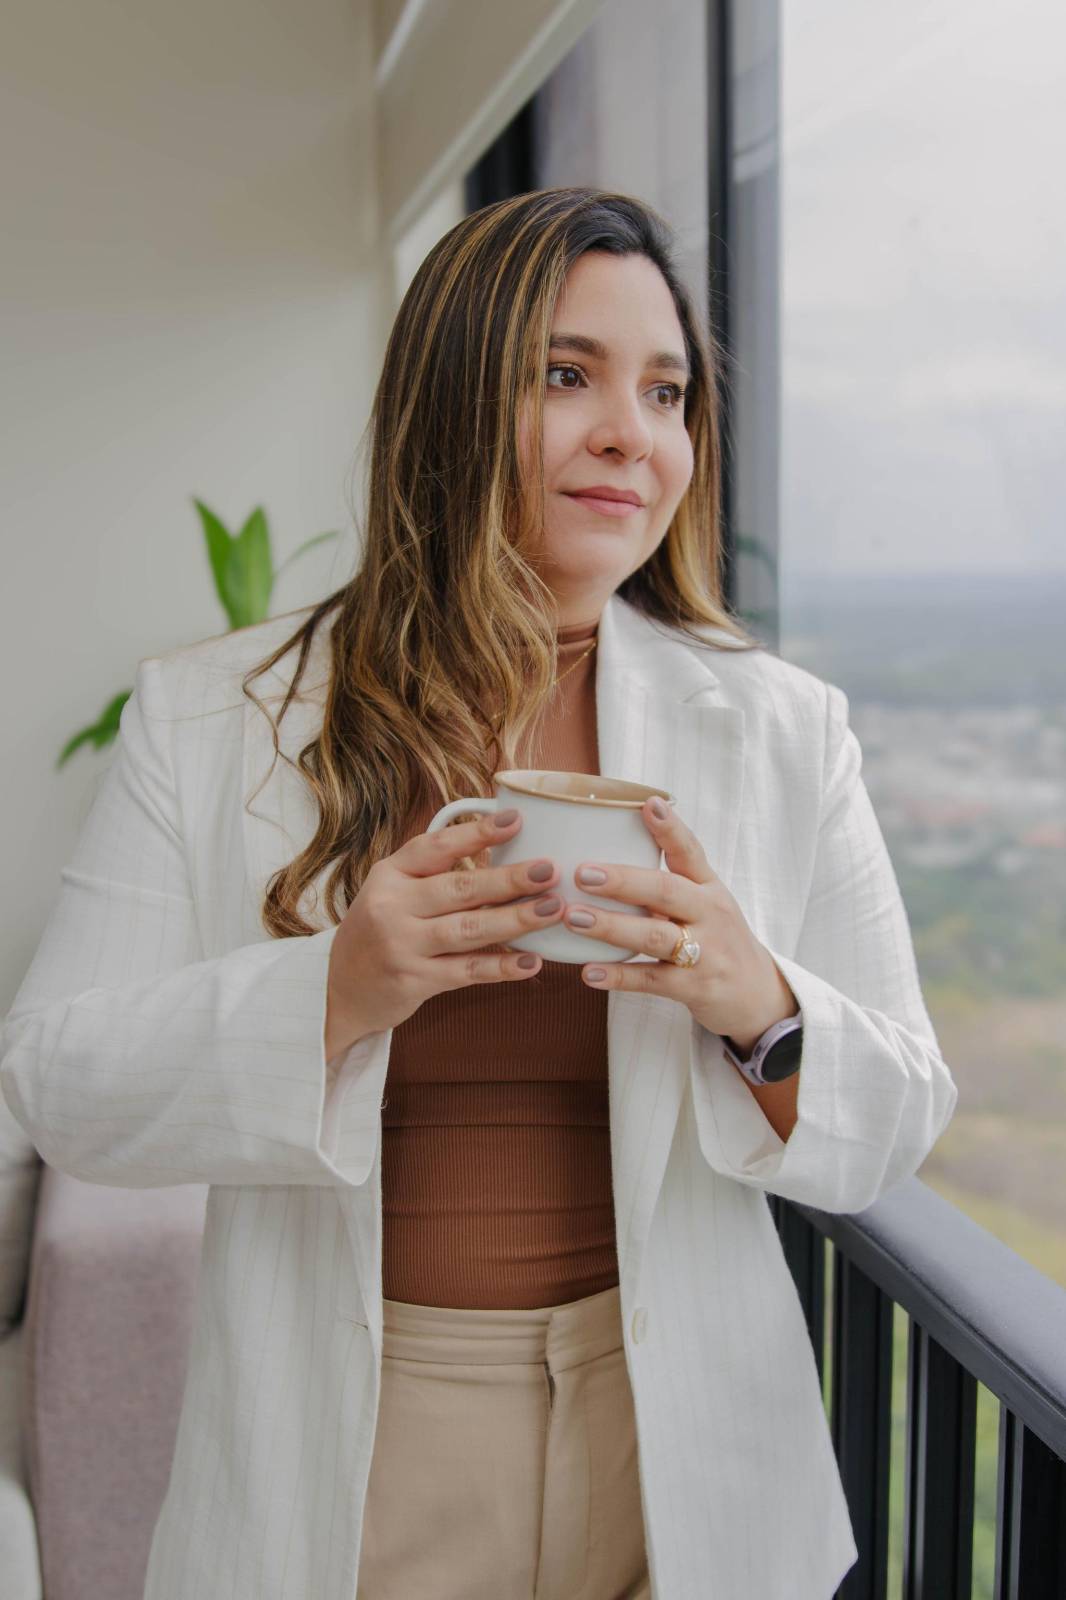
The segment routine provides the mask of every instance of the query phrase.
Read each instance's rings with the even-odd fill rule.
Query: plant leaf
[[[231,535],[219,517],[201,500],[192,498],[202,526],[216,592],[233,630],[266,620],[276,575],[273,570],[268,521],[263,507],[255,507],[236,537]],[[64,744],[55,764],[60,769],[81,745],[90,743],[99,750],[115,739],[118,735],[122,708],[133,692],[125,689],[110,701],[96,723],[79,730]],[[310,537],[291,555],[290,561],[317,544],[340,536],[335,530]]]
[[[96,723],[79,731],[65,744],[56,762],[58,770],[82,744],[91,742],[98,750],[115,739],[119,731],[121,710],[133,692],[131,688],[121,692],[110,701]]]
[[[312,537],[301,544],[281,565],[275,572],[275,581],[290,563],[311,547],[329,539],[339,538],[339,531],[330,531]]]
[[[221,520],[202,502],[194,496],[194,504],[200,516],[217,595],[233,627],[241,625],[234,620],[233,605],[229,575],[233,540]]]
[[[235,628],[259,622],[267,618],[274,579],[268,523],[263,507],[257,507],[250,515],[231,547],[229,591],[234,601],[234,612],[240,618],[232,623]]]

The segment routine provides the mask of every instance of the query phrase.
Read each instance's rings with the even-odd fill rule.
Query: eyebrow
[[[570,350],[585,354],[605,362],[609,354],[606,346],[595,338],[575,333],[551,333],[548,349]],[[661,349],[650,357],[648,365],[673,369],[688,377],[688,365],[684,358],[675,352]]]

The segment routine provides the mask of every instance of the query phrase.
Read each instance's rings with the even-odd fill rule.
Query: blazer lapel
[[[721,683],[709,663],[714,656],[667,633],[618,596],[611,597],[600,618],[596,689],[600,773],[666,789],[674,797],[676,814],[698,836],[713,870],[728,883],[731,877],[741,811],[744,767],[744,711],[720,703]],[[608,1041],[611,1138],[620,1279],[624,1304],[636,1293],[644,1247],[663,1178],[690,1069],[692,1014],[679,1001],[614,989],[608,995]]]
[[[679,816],[697,835],[714,870],[728,883],[731,879],[743,795],[744,712],[720,702],[721,684],[710,663],[714,655],[669,633],[619,597],[612,595],[601,614],[595,683],[600,773],[667,789]],[[692,1018],[683,1004],[656,996],[612,990],[608,998],[608,1062],[613,1176],[620,1278],[627,1302],[635,1291],[655,1204],[660,1190],[690,1069]],[[323,624],[311,648],[299,695],[291,702],[279,727],[280,755],[267,782],[262,782],[275,756],[267,718],[252,704],[247,708],[243,762],[246,889],[245,927],[249,940],[265,937],[258,913],[269,878],[307,845],[317,825],[316,808],[302,775],[290,765],[320,729],[329,672],[328,624]],[[358,1262],[363,1269],[378,1256],[376,1211],[363,1191],[337,1190]],[[294,650],[250,686],[277,716],[297,658]],[[321,901],[327,869],[317,879],[318,909],[305,901],[307,919],[319,927],[329,926]],[[363,1280],[364,1295],[378,1299],[381,1286]],[[368,1303],[369,1321],[374,1326],[379,1308]]]
[[[267,936],[259,914],[269,879],[307,846],[317,828],[317,806],[303,776],[294,767],[300,752],[318,733],[322,725],[330,664],[328,631],[331,618],[316,629],[298,692],[285,712],[278,729],[279,754],[275,763],[272,731],[264,713],[251,702],[245,708],[242,772],[244,809],[242,819],[247,884],[244,920],[250,941]],[[293,648],[275,666],[250,683],[249,688],[267,706],[273,719],[278,718],[299,654]],[[316,909],[306,897],[303,903],[304,916],[320,930],[330,925],[320,901]],[[314,884],[320,895],[330,871],[325,868]]]

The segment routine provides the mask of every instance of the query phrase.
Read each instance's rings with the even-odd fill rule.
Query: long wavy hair
[[[299,754],[297,765],[318,803],[319,823],[307,847],[270,879],[262,909],[263,926],[275,937],[313,934],[298,904],[332,863],[325,889],[326,913],[339,924],[374,864],[402,846],[417,808],[463,795],[491,797],[495,771],[523,765],[517,751],[551,697],[558,669],[555,598],[536,571],[536,547],[544,522],[544,481],[523,472],[519,429],[526,406],[534,440],[541,438],[544,381],[553,311],[570,268],[586,251],[644,255],[658,267],[674,298],[690,371],[683,412],[694,453],[693,475],[659,547],[615,591],[642,613],[708,647],[707,624],[733,639],[719,648],[764,649],[729,609],[722,596],[720,387],[725,351],[696,315],[674,262],[672,230],[660,215],[630,194],[564,186],[525,193],[470,213],[435,244],[413,278],[394,319],[369,420],[371,452],[363,555],[354,577],[318,605],[280,647],[245,675],[241,687],[271,721],[277,763],[279,723],[298,687],[314,632],[330,614],[331,663],[321,731]],[[276,722],[248,684],[299,644],[298,662]]]

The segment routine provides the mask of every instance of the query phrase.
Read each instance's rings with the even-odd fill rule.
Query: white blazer
[[[296,613],[140,662],[114,759],[104,774],[34,959],[4,1024],[0,1083],[14,1114],[47,1162],[86,1181],[121,1187],[209,1184],[194,1336],[169,1484],[152,1542],[144,1600],[353,1600],[379,1396],[382,1341],[380,1119],[392,1030],[353,1045],[327,1093],[323,1035],[332,923],[307,938],[270,939],[258,919],[266,879],[309,841],[315,816],[301,777],[282,759],[245,810],[275,754],[266,719],[242,694],[239,680],[302,620]],[[612,990],[608,1000],[609,1102],[624,1348],[635,1403],[644,1517],[655,1600],[829,1600],[857,1555],[802,1308],[764,1196],[775,1193],[830,1212],[857,1212],[917,1170],[950,1120],[958,1094],[923,1003],[904,906],[866,787],[844,692],[765,650],[741,654],[690,643],[614,595],[601,615],[595,684],[601,773],[666,787],[800,1001],[805,1021],[797,1126],[784,1144],[712,1034],[677,1001]],[[292,759],[320,726],[329,648],[320,625],[299,699],[281,722],[281,750]],[[277,712],[296,652],[251,685]]]

